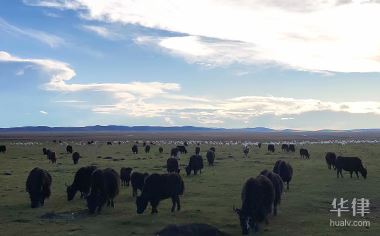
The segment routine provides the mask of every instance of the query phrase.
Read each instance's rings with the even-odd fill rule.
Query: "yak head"
[[[31,208],[38,208],[42,206],[44,201],[44,196],[42,191],[38,192],[30,192],[29,194],[31,202]]]
[[[69,201],[73,200],[74,197],[76,193],[76,188],[75,190],[73,186],[68,186],[66,183],[67,190],[66,188],[67,196],[67,200]]]
[[[138,214],[142,214],[145,210],[147,206],[148,202],[148,201],[141,196],[138,196],[136,199],[137,212]]]
[[[92,194],[88,195],[86,199],[87,203],[87,206],[90,214],[94,214],[99,204],[99,197],[95,194]]]
[[[256,231],[257,231],[257,228],[256,228],[252,217],[247,215],[242,209],[237,208],[233,207],[234,212],[238,215],[242,232],[243,235],[247,235],[249,233],[249,229],[252,228]]]
[[[367,169],[363,167],[362,167],[360,171],[360,172],[364,179],[368,178],[367,177]]]

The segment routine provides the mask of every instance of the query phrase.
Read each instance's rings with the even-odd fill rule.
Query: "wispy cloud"
[[[22,36],[25,36],[39,41],[53,48],[55,48],[66,44],[65,40],[62,38],[58,36],[41,31],[33,29],[24,28],[18,27],[9,23],[0,17],[0,31],[2,31]]]
[[[186,120],[200,124],[216,125],[221,124],[228,120],[234,120],[247,123],[252,118],[265,115],[273,115],[279,117],[283,120],[291,120],[293,115],[297,115],[309,112],[322,111],[345,112],[355,114],[375,114],[380,115],[380,102],[376,101],[334,102],[312,99],[300,99],[285,97],[263,96],[243,96],[224,99],[212,97],[195,97],[186,94],[178,83],[146,82],[114,83],[71,83],[76,73],[67,63],[46,59],[23,58],[14,56],[6,52],[0,51],[0,63],[20,63],[37,67],[49,75],[50,79],[42,88],[46,90],[69,93],[78,93],[84,91],[105,94],[111,97],[113,102],[106,104],[92,104],[88,106],[94,113],[123,115],[131,117],[161,117],[168,123],[175,122],[179,119]],[[81,100],[64,100],[56,102],[67,103],[81,103]]]
[[[44,115],[48,115],[48,112],[44,111],[45,110],[40,110],[39,112]]]
[[[380,72],[379,50],[380,31],[376,30],[380,19],[380,4],[375,1],[312,0],[300,1],[289,0],[283,1],[271,1],[199,0],[188,1],[184,0],[173,1],[159,0],[155,1],[145,0],[134,1],[130,0],[120,1],[116,0],[100,1],[78,0],[71,1],[53,0],[25,1],[38,6],[78,10],[81,16],[87,19],[110,23],[135,24],[150,28],[170,31],[188,35],[181,37],[150,38],[146,43],[153,43],[174,55],[182,56],[190,62],[216,65],[232,63],[268,63],[293,68],[298,70],[344,72]]]
[[[114,32],[107,28],[103,26],[93,25],[82,25],[81,28],[87,31],[95,33],[100,36],[107,39],[114,40],[121,39],[121,35],[115,32]]]

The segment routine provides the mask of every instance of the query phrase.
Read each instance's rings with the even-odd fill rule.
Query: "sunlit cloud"
[[[132,24],[139,25],[149,28],[169,31],[187,35],[179,37],[169,37],[149,36],[145,39],[145,43],[151,43],[162,48],[171,54],[183,57],[188,61],[210,65],[216,65],[234,63],[244,63],[251,64],[262,63],[278,65],[298,70],[342,72],[380,72],[379,49],[380,31],[376,30],[380,19],[380,4],[376,1],[309,0],[305,1],[296,1],[292,0],[282,1],[269,0],[271,1],[197,0],[190,1],[182,0],[175,1],[157,0],[121,1],[113,0],[103,1],[81,0],[67,1],[55,0],[24,1],[30,5],[77,10],[83,19],[111,23]],[[144,38],[139,37],[137,41],[143,42]]]
[[[48,112],[44,111],[45,110],[40,110],[39,112],[44,115],[48,115]]]
[[[0,63],[16,63],[39,68],[49,76],[49,81],[40,88],[45,90],[68,94],[74,94],[85,92],[99,93],[99,96],[109,96],[108,104],[90,104],[86,107],[95,113],[106,115],[119,115],[129,117],[141,117],[148,118],[159,117],[169,124],[177,123],[178,119],[197,124],[216,126],[223,124],[228,120],[233,120],[246,123],[253,118],[266,115],[276,116],[283,120],[292,120],[294,115],[299,115],[304,113],[320,111],[343,112],[354,114],[373,114],[380,115],[380,102],[374,101],[366,101],[334,102],[315,99],[305,99],[269,96],[242,96],[222,99],[217,97],[205,96],[194,97],[181,88],[180,84],[174,83],[152,82],[106,83],[73,83],[76,73],[69,65],[64,62],[46,59],[21,58],[0,50]],[[55,103],[77,104],[85,102],[80,100],[60,100]]]
[[[102,26],[92,25],[82,25],[81,28],[87,31],[92,32],[104,38],[112,40],[120,39],[121,37],[121,35],[114,32],[107,28]]]

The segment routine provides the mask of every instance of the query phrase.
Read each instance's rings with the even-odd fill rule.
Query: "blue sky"
[[[188,125],[230,128],[264,126],[273,128],[328,129],[379,128],[380,116],[380,95],[378,91],[380,70],[380,33],[377,28],[380,16],[380,4],[376,1],[342,1],[338,0],[320,1],[263,1],[202,0],[186,1],[142,0],[138,1],[46,0],[3,0],[0,4],[0,80],[1,84],[0,103],[3,111],[0,117],[0,127],[24,126],[28,125],[73,126],[118,124],[123,125]]]

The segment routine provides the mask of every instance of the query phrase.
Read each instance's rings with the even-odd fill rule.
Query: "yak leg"
[[[133,197],[136,197],[137,195],[137,188],[133,187]]]
[[[180,203],[180,199],[179,195],[176,195],[177,209],[178,212],[181,208]]]
[[[289,190],[289,182],[287,182],[287,190]]]
[[[359,179],[358,171],[355,171],[356,174],[358,179]]]
[[[176,200],[175,196],[172,196],[171,200],[172,198],[172,205],[171,212],[174,212],[176,204]]]
[[[352,178],[353,171],[350,171],[350,177]]]
[[[157,206],[158,208],[159,200],[155,199],[151,201],[150,200],[151,207],[152,205],[152,210],[151,214],[153,214],[158,213]]]

